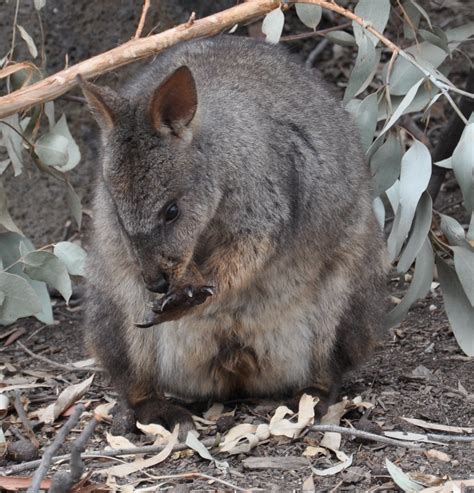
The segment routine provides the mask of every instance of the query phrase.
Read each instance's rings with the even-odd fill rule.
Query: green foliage
[[[386,63],[380,64],[382,51],[392,53],[382,41],[354,20],[352,28],[353,34],[343,31],[332,31],[325,36],[328,40],[343,46],[357,46],[357,57],[346,87],[343,103],[356,120],[373,178],[374,210],[378,221],[388,232],[387,243],[390,259],[401,276],[413,269],[412,281],[404,299],[387,315],[387,325],[394,325],[400,322],[412,304],[428,294],[434,275],[438,274],[449,321],[461,348],[470,356],[474,354],[474,115],[468,122],[451,158],[446,159],[436,165],[452,169],[462,191],[464,208],[472,218],[467,231],[456,219],[433,210],[433,203],[427,189],[432,173],[432,159],[428,147],[400,127],[400,118],[405,115],[421,113],[429,126],[430,111],[447,95],[459,92],[446,76],[449,72],[449,62],[462,43],[474,36],[474,22],[445,31],[432,23],[427,12],[415,0],[403,0],[403,10],[388,0],[358,0],[354,12],[364,20],[364,26],[371,26],[382,34],[389,20],[400,15],[403,19],[403,39],[398,43],[399,52],[397,57],[385,57]],[[281,35],[283,26],[276,26],[269,14],[264,21],[268,32],[276,31]],[[296,10],[301,22],[313,28],[302,14],[308,8],[297,5]],[[447,100],[459,114],[452,97]]]
[[[55,289],[68,301],[72,293],[71,276],[83,276],[85,253],[78,245],[67,242],[44,246],[37,250],[14,222],[8,208],[7,195],[0,176],[0,324],[9,324],[22,317],[34,316],[44,323],[53,324],[53,315],[48,287]],[[69,181],[68,174],[80,161],[80,151],[69,130],[65,114],[56,122],[53,101],[36,107],[24,115],[15,114],[0,121],[0,151],[7,157],[0,162],[0,175],[12,166],[14,176],[20,175],[31,165],[64,183],[66,200],[79,227],[82,214],[80,200]],[[14,45],[8,54],[0,62],[0,78],[8,79],[7,88],[17,89],[38,80],[42,71],[30,62],[14,63],[13,58]],[[33,39],[23,27],[16,26],[32,57],[37,58],[38,50]],[[39,11],[45,6],[45,0],[35,0],[35,8]]]

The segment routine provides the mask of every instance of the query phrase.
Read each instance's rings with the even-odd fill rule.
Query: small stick
[[[36,354],[29,349],[25,346],[19,341],[16,341],[17,345],[26,353],[30,356],[38,360],[48,364],[55,367],[72,372],[95,371],[99,369],[91,367],[77,368],[70,365],[60,363],[49,359],[41,355]]]
[[[143,30],[146,19],[146,16],[150,6],[150,0],[144,0],[144,2],[141,15],[137,29],[135,34],[134,39],[136,39],[140,38]]]
[[[40,447],[40,444],[36,437],[21,401],[21,395],[18,389],[15,389],[15,395],[14,406],[21,422],[28,436],[35,447],[38,448]]]
[[[281,42],[288,42],[300,40],[314,37],[319,36],[324,36],[328,33],[339,30],[343,30],[352,26],[352,22],[345,23],[328,28],[315,31],[313,31],[292,35],[282,36],[280,39]]]
[[[161,452],[165,447],[161,445],[153,445],[149,446],[108,450],[86,452],[82,454],[82,458],[92,459],[100,457],[114,457],[126,455],[149,454],[155,454]],[[41,460],[36,460],[27,462],[9,467],[0,471],[0,475],[16,474],[19,473],[36,468],[40,464]],[[54,456],[53,461],[54,463],[66,460],[70,460],[72,454],[66,454]],[[173,447],[172,452],[180,451],[189,449],[189,446],[184,443],[178,443]],[[213,447],[216,443],[216,439],[208,439],[201,442],[208,448]]]
[[[81,455],[84,450],[87,443],[98,424],[98,420],[94,417],[82,432],[73,445],[70,460],[70,471],[58,471],[53,477],[50,493],[68,493],[74,484],[80,481],[81,478],[84,471],[84,464],[82,460]]]
[[[31,485],[27,491],[27,493],[38,493],[40,488],[41,482],[46,475],[56,453],[63,445],[67,436],[72,429],[78,422],[82,413],[84,412],[84,406],[80,404],[75,407],[74,411],[59,432],[53,442],[45,451],[38,467],[33,476]]]
[[[255,490],[252,488],[242,488],[237,486],[222,479],[211,476],[203,473],[197,472],[191,472],[189,473],[185,473],[173,475],[165,475],[161,476],[147,475],[151,478],[155,480],[180,479],[204,479],[216,482],[228,487],[233,491],[242,491],[246,492]]]

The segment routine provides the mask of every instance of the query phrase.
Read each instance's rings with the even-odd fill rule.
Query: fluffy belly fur
[[[236,320],[230,317],[187,319],[174,323],[168,323],[156,329],[156,344],[159,381],[164,390],[186,398],[226,398],[249,395],[282,395],[301,385],[309,379],[311,355],[311,332],[304,320],[293,317],[278,321],[273,317],[262,317],[258,320]]]

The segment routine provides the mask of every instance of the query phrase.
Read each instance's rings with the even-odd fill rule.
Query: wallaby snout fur
[[[118,92],[83,82],[84,92],[102,130],[103,149],[94,205],[94,236],[89,263],[89,287],[86,336],[89,347],[109,372],[126,402],[141,420],[162,420],[169,426],[178,421],[190,423],[190,416],[183,409],[164,405],[164,391],[186,399],[227,399],[242,396],[288,396],[306,388],[317,389],[324,406],[334,395],[342,374],[366,357],[374,346],[384,307],[384,242],[371,208],[368,171],[356,131],[349,117],[311,70],[305,69],[282,49],[249,39],[221,36],[213,39],[189,42],[170,48]],[[186,286],[212,286],[212,295],[145,330],[133,325],[144,319],[155,296],[146,287],[165,274],[171,294]]]

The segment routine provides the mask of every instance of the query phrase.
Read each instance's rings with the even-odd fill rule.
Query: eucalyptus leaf
[[[406,238],[410,230],[417,206],[419,200],[422,194],[426,189],[431,176],[431,157],[427,147],[416,139],[410,148],[404,155],[401,162],[400,185],[400,204],[396,213],[396,219],[388,240],[388,250],[392,261],[397,257]]]
[[[9,159],[7,159],[0,161],[0,175],[4,174],[3,173],[8,167],[11,162],[11,159],[7,158]],[[0,144],[1,146],[1,141]]]
[[[400,200],[400,181],[397,179],[393,185],[388,189],[385,192],[394,213],[395,215],[397,211],[399,206]]]
[[[72,293],[71,281],[66,266],[58,257],[51,253],[44,251],[34,251],[26,255],[22,261],[24,265],[23,268],[24,272],[32,279],[45,282],[50,286],[58,290],[64,299],[68,302]]]
[[[263,21],[262,26],[262,31],[266,36],[266,42],[273,44],[277,44],[279,41],[283,30],[284,22],[284,15],[281,9],[277,8],[266,15]]]
[[[377,104],[378,96],[376,92],[366,97],[361,103],[355,116],[355,120],[358,127],[361,139],[361,143],[364,151],[367,151],[371,144],[373,139],[377,123]]]
[[[338,31],[332,31],[327,33],[325,37],[330,41],[336,44],[343,46],[356,46],[357,44],[354,37],[351,34],[344,31]]]
[[[451,248],[454,252],[454,259],[455,269],[465,294],[469,300],[472,306],[474,306],[474,251],[469,248],[461,246],[455,246]],[[473,330],[474,328],[474,322],[473,324]]]
[[[37,11],[41,10],[46,4],[46,0],[34,0],[34,4]]]
[[[429,234],[432,218],[432,199],[428,192],[424,191],[421,197],[417,207],[412,229],[409,238],[397,264],[397,271],[400,273],[404,273],[408,271],[422,247],[425,240]]]
[[[400,55],[395,61],[392,68],[390,79],[390,90],[393,95],[403,95],[424,76],[422,72],[411,63]],[[410,55],[422,65],[430,69],[438,68],[448,55],[445,50],[425,41],[424,42],[415,44],[404,51]],[[450,49],[454,50],[464,41],[474,34],[474,23],[471,23],[455,28],[446,31],[446,35],[449,42]],[[388,63],[385,68],[385,75],[388,68]]]
[[[392,463],[389,459],[385,459],[386,467],[389,473],[393,480],[396,484],[403,492],[407,493],[411,493],[424,490],[424,486],[421,484],[410,479],[408,475],[402,471],[399,467]]]
[[[372,179],[374,192],[374,196],[378,196],[391,187],[396,181],[400,174],[401,165],[401,161],[403,154],[403,149],[399,139],[394,133],[388,135],[386,142],[373,154],[370,160],[370,167],[372,175]]]
[[[85,267],[86,253],[80,246],[70,242],[64,241],[54,245],[54,255],[60,259],[67,269],[70,275],[85,276]]]
[[[417,30],[421,16],[420,12],[413,4],[410,0],[405,0],[402,5],[403,5],[403,19],[404,37],[407,39],[414,39],[416,34],[414,30]],[[406,18],[407,15],[409,19]]]
[[[423,40],[428,42],[440,48],[448,54],[450,53],[448,42],[446,38],[441,38],[433,32],[422,29],[420,29],[419,32]]]
[[[315,30],[321,19],[322,15],[322,10],[321,6],[313,4],[296,3],[295,7],[297,15],[301,22],[311,29]]]
[[[38,51],[35,44],[33,39],[29,34],[21,25],[17,24],[17,27],[19,31],[21,36],[27,45],[29,51],[32,57],[35,58],[38,56]]]
[[[463,246],[467,244],[464,228],[462,226],[457,220],[451,217],[446,215],[440,214],[441,218],[441,222],[440,227],[442,231],[448,239],[450,245],[455,246]]]
[[[66,200],[68,204],[70,210],[77,224],[79,229],[81,228],[82,218],[82,210],[81,201],[79,197],[72,186],[69,182],[67,182],[66,195]]]
[[[23,144],[21,135],[22,131],[19,121],[18,113],[4,118],[0,122],[5,122],[0,124],[0,130],[2,133],[2,145],[6,147],[8,156],[11,160],[14,170],[14,175],[17,176],[22,173],[23,165],[22,158]]]
[[[7,198],[5,190],[2,181],[0,181],[0,225],[6,229],[10,231],[22,234],[21,230],[17,227],[10,215],[7,204]]]
[[[474,327],[473,323],[474,317],[474,309],[469,301],[457,276],[455,271],[443,260],[438,256],[436,259],[436,263],[447,316],[456,339],[461,349],[470,357],[474,357]]]
[[[401,116],[405,110],[408,110],[410,105],[414,99],[417,93],[419,88],[423,82],[423,79],[421,79],[412,87],[410,89],[407,93],[381,131],[379,137],[388,131],[398,120]]]
[[[411,2],[414,6],[421,14],[424,17],[428,24],[431,29],[432,29],[432,26],[430,18],[425,9],[418,4],[415,0],[410,0]]]
[[[46,284],[43,282],[32,280],[23,272],[21,261],[21,256],[34,250],[33,244],[26,238],[16,233],[9,232],[7,233],[0,233],[0,250],[4,268],[7,273],[14,274],[25,279],[35,292],[41,304],[41,310],[33,315],[40,321],[48,325],[54,322],[50,298]],[[0,317],[0,324],[10,323]]]
[[[464,201],[464,205],[469,212],[474,212],[474,123],[469,123],[465,128],[459,141],[453,153],[451,160],[454,173],[462,192]]]
[[[49,101],[44,104],[44,111],[46,115],[48,121],[49,127],[50,132],[54,129],[55,123],[55,110],[54,101]]]
[[[24,278],[14,274],[4,272],[0,272],[0,292],[2,292],[4,297],[3,302],[0,307],[0,319],[3,324],[13,323],[19,318],[33,315],[41,311],[41,303],[37,295],[34,290]]]
[[[382,34],[388,21],[390,12],[390,0],[378,0],[375,2],[372,0],[359,0],[355,8],[355,14],[361,17],[367,23],[380,33]],[[364,28],[354,21],[353,22],[353,30],[357,44],[360,45],[363,35]],[[379,41],[377,37],[370,33],[366,32],[366,33],[371,40],[375,47]]]
[[[35,144],[35,152],[40,160],[46,165],[53,166],[65,166],[69,159],[68,150],[69,142],[67,138],[61,135],[49,132],[50,133],[45,134],[38,139]]]
[[[385,207],[383,202],[381,198],[380,197],[376,197],[373,201],[373,210],[378,223],[382,231],[383,231],[385,223]]]
[[[429,291],[433,279],[434,263],[434,256],[431,244],[426,238],[423,245],[416,258],[415,269],[410,286],[405,296],[399,304],[388,313],[386,321],[386,326],[391,327],[401,322],[408,312],[411,306],[418,300],[424,298]]]
[[[55,125],[53,131],[54,135],[59,135],[67,139],[68,142],[67,149],[68,158],[66,164],[57,166],[57,169],[63,172],[69,171],[75,167],[80,161],[81,157],[80,151],[78,146],[71,134],[66,120],[66,116],[63,114],[59,120]]]
[[[451,158],[447,158],[441,161],[435,162],[436,166],[448,169],[452,169],[452,160]]]
[[[344,97],[344,104],[346,104],[366,87],[368,79],[370,84],[370,78],[377,65],[378,60],[374,44],[371,41],[368,36],[363,36],[359,44],[359,48],[355,64],[350,76]]]

